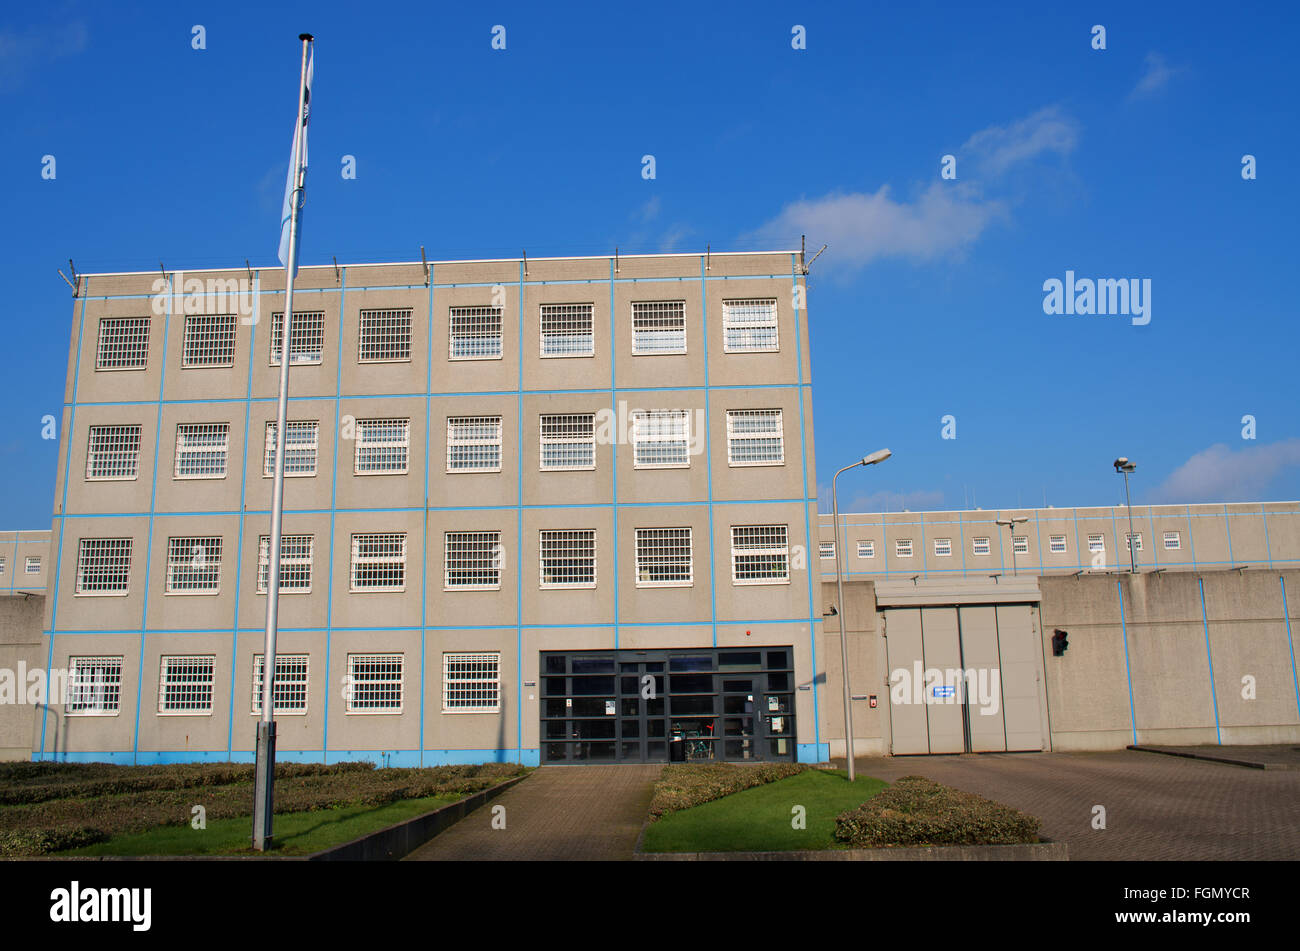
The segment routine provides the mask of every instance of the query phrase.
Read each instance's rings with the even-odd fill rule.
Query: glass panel
[[[768,674],[768,681],[769,689],[776,691],[790,690],[789,681],[790,675],[785,673],[778,674]]]
[[[670,677],[670,689],[673,694],[688,693],[709,693],[713,691],[713,677],[708,674],[675,674]]]
[[[664,664],[661,662],[649,662],[644,665],[647,672],[662,672],[664,669]]]
[[[762,666],[761,652],[755,651],[751,652],[724,652],[719,654],[719,669],[743,667],[752,667],[757,668]]]
[[[770,669],[780,669],[789,667],[787,651],[781,650],[771,650],[767,652],[767,667]]]
[[[768,734],[774,736],[786,733],[789,725],[789,718],[782,716],[769,716],[767,719],[767,730]]]
[[[614,662],[613,658],[596,658],[574,657],[572,661],[572,672],[577,674],[584,673],[614,673]]]
[[[665,741],[661,740],[657,741],[647,741],[647,758],[653,760],[666,760],[667,756],[667,749]]]
[[[611,761],[615,759],[615,750],[616,744],[612,742],[606,743],[592,743],[588,745],[587,750],[588,754],[586,758],[592,761]]]
[[[563,717],[567,714],[564,699],[559,698],[545,700],[545,716],[550,717]]]
[[[611,718],[607,720],[580,720],[568,721],[572,724],[573,737],[581,739],[612,739],[615,735],[615,720]]]
[[[549,720],[545,722],[545,737],[548,739],[562,739],[566,738],[566,720]]]
[[[724,736],[749,736],[753,735],[753,717],[741,717],[739,718],[730,718],[724,719]]]
[[[639,760],[641,757],[640,743],[635,741],[633,742],[623,742],[621,745],[621,758],[631,760]]]
[[[620,679],[620,687],[622,694],[629,695],[639,694],[639,690],[640,682],[638,677],[634,676],[622,676]]]
[[[712,657],[707,655],[690,656],[670,658],[669,665],[670,671],[710,671],[714,670]]]
[[[571,715],[577,717],[601,717],[607,715],[606,701],[602,699],[584,698],[574,698],[571,710]]]
[[[635,738],[640,736],[640,720],[631,719],[622,721],[622,736],[625,738]]]
[[[549,677],[544,680],[545,691],[548,696],[564,696],[566,693],[565,678],[561,677]]]
[[[636,699],[625,698],[621,700],[621,712],[623,716],[628,717],[637,716],[639,713],[639,701]]]
[[[768,713],[791,713],[792,696],[787,695],[769,695],[765,698],[764,705],[764,711]]]
[[[744,695],[728,696],[724,697],[724,703],[723,712],[727,714],[737,714],[752,713],[753,709],[752,695]]]
[[[784,738],[776,738],[769,741],[770,752],[773,756],[780,757],[789,757],[791,750],[790,740]]]
[[[737,760],[758,759],[754,742],[749,740],[726,740],[724,753],[726,760]]]
[[[547,743],[544,747],[546,759],[549,761],[563,760],[566,756],[566,745],[562,743]]]
[[[727,692],[732,692],[753,693],[753,681],[748,678],[743,680],[723,680],[723,690]]]
[[[561,674],[565,673],[565,667],[566,657],[563,655],[553,655],[545,657],[545,672],[549,674]]]
[[[630,674],[634,674],[638,673],[638,664],[634,663],[619,663],[619,669],[620,673]]]
[[[607,677],[572,677],[572,692],[575,696],[584,695],[613,695],[615,690],[615,679],[612,675]]]
[[[647,722],[647,737],[657,737],[661,738],[665,736],[665,721],[662,719],[652,719]]]
[[[715,714],[715,696],[675,696],[671,698],[672,715],[677,716],[688,714]]]
[[[652,716],[663,716],[665,713],[665,701],[662,695],[659,697],[645,701],[647,715]]]

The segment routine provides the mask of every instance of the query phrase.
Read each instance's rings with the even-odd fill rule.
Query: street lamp
[[[842,660],[842,670],[847,771],[850,783],[855,781],[854,751],[850,699],[850,687],[847,642],[847,613],[844,606],[843,589],[842,551],[838,515],[837,481],[840,474],[855,467],[872,465],[885,461],[893,454],[886,448],[867,455],[860,460],[837,471],[832,479],[833,512],[837,594]]]
[[[1131,462],[1127,457],[1118,457],[1113,464],[1118,474],[1122,473],[1124,477],[1126,496],[1126,504],[1128,511],[1129,530],[1128,537],[1128,547],[1130,552],[1131,572],[1135,574],[1136,570],[1131,502],[1128,475],[1136,469],[1136,464]]]
[[[997,519],[996,524],[1000,526],[1005,526],[1009,527],[1009,533],[1011,537],[1013,560],[1013,576],[1018,574],[1016,559],[1014,526],[1028,521],[1028,517],[1024,516],[1020,516],[1007,519]]]

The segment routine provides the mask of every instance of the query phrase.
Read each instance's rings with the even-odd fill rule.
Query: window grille
[[[783,414],[781,409],[758,409],[754,410],[733,410],[727,412],[728,462],[730,466],[747,466],[778,465],[784,463]]]
[[[1090,553],[1095,553],[1104,552],[1105,548],[1104,540],[1104,536],[1100,534],[1090,534],[1088,537],[1088,548]]]
[[[693,580],[692,551],[692,531],[690,527],[672,528],[636,528],[637,586],[663,586],[690,585]]]
[[[177,430],[174,475],[176,479],[201,479],[224,478],[227,473],[229,423],[199,423],[195,424],[178,424]]]
[[[541,357],[594,356],[593,303],[576,303],[571,304],[542,304],[540,313],[541,323]]]
[[[1174,531],[1164,533],[1164,546],[1166,550],[1180,550],[1181,546],[1181,537],[1180,532]]]
[[[723,300],[724,351],[728,353],[743,352],[767,352],[779,350],[776,299]]]
[[[141,425],[110,425],[89,427],[86,478],[93,481],[134,480],[138,477],[139,455],[141,440]]]
[[[1051,535],[1049,541],[1049,551],[1054,554],[1063,554],[1067,552],[1066,536],[1062,535]]]
[[[73,657],[69,659],[70,677],[64,712],[70,715],[115,715],[120,709],[123,656],[95,656],[90,657]]]
[[[358,475],[389,474],[407,473],[410,441],[410,419],[366,419],[355,421],[355,442],[354,473]]]
[[[833,559],[836,557],[835,552],[835,544],[833,541],[829,542],[824,541],[819,543],[819,557],[822,559]]]
[[[182,366],[187,367],[229,367],[234,365],[236,330],[236,315],[200,315],[186,315],[185,324]]]
[[[216,593],[219,589],[223,539],[219,537],[169,537],[168,542],[168,553],[166,591],[170,593]]]
[[[24,568],[25,574],[30,575],[39,574],[41,567],[41,558],[38,556],[27,556],[25,560],[25,564]]]
[[[1013,554],[1029,554],[1028,536],[1013,536]]]
[[[1143,550],[1141,533],[1125,533],[1126,550],[1142,551]]]
[[[540,535],[540,583],[542,587],[594,587],[596,583],[596,553],[594,529],[574,530],[541,530]]]
[[[789,552],[787,526],[783,525],[732,526],[732,560],[733,582],[737,584],[753,584],[789,582]]]
[[[272,685],[273,713],[300,715],[307,713],[308,705],[309,654],[281,654],[277,652],[275,658],[275,674]],[[255,715],[262,713],[262,703],[265,663],[263,654],[255,654],[253,660],[252,702],[251,713]]]
[[[860,540],[858,543],[858,558],[874,558],[874,540]]]
[[[634,468],[655,468],[688,467],[690,463],[689,452],[689,413],[685,410],[653,410],[649,411],[634,411],[631,415]]]
[[[105,595],[124,594],[128,592],[132,539],[128,538],[110,539],[81,539],[78,560],[76,590],[77,595]]]
[[[499,531],[482,531],[478,532],[445,532],[445,588],[491,589],[500,587],[501,551]]]
[[[896,539],[896,557],[913,557],[913,546],[912,541],[909,537],[908,539]]]
[[[403,591],[405,586],[406,533],[380,533],[376,534],[353,534],[352,539],[351,591]]]
[[[394,310],[361,310],[360,315],[360,333],[358,357],[359,362],[382,362],[405,361],[411,359],[411,309],[398,309]]]
[[[400,713],[402,709],[403,691],[403,654],[348,654],[347,713]]]
[[[324,312],[294,312],[292,319],[290,350],[291,365],[302,364],[322,364],[324,333]],[[283,342],[284,312],[272,313],[272,323],[269,358],[271,367],[280,365]]]
[[[951,538],[936,538],[934,541],[934,552],[935,556],[944,557],[951,556],[952,552]]]
[[[159,713],[200,715],[212,713],[215,660],[215,656],[165,656],[161,658],[159,705]]]
[[[149,345],[150,317],[131,317],[127,318],[102,318],[99,323],[96,363],[96,370],[113,370],[142,369],[146,367]]]
[[[540,466],[542,470],[579,470],[595,468],[595,437],[594,414],[544,414],[540,416]]]
[[[443,712],[497,712],[499,708],[500,678],[500,653],[444,653],[443,658]]]
[[[500,359],[503,352],[502,329],[502,308],[487,306],[450,307],[449,334],[449,355],[452,360]]]
[[[447,421],[447,472],[477,472],[500,471],[502,447],[502,418],[498,416],[476,416],[472,417],[449,417]]]
[[[684,301],[646,301],[632,303],[633,342],[633,354],[678,354],[687,352]]]
[[[978,556],[988,556],[991,552],[990,537],[976,537],[972,539],[972,554]]]
[[[309,593],[311,588],[314,539],[312,535],[281,535],[280,593]],[[268,592],[270,554],[270,535],[261,535],[259,540],[257,591],[260,595]]]
[[[316,476],[319,433],[319,421],[286,421],[285,448],[285,466],[284,473],[286,477]],[[264,454],[264,477],[274,477],[276,464],[276,420],[266,422]]]

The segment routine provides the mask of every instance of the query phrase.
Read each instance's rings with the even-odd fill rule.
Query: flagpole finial
[[[300,40],[309,41],[313,41],[314,38],[312,34],[306,33],[302,33],[298,36]]]

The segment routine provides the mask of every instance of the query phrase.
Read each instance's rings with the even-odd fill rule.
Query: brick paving
[[[1146,749],[1155,750],[1174,755],[1181,755],[1214,760],[1234,761],[1253,764],[1266,769],[1277,769],[1300,770],[1300,745],[1286,744],[1256,745],[1151,746],[1147,744]]]
[[[538,768],[534,773],[406,857],[407,861],[506,860],[630,860],[649,807],[653,784],[663,770],[661,765],[615,765],[607,766],[553,766]],[[493,806],[505,806],[506,829],[492,829]]]
[[[919,775],[1001,802],[1041,818],[1044,837],[1067,843],[1071,860],[1300,860],[1300,771],[1258,770],[1215,762],[1133,751],[1091,753],[1039,753],[858,759],[857,771],[890,781],[906,775]],[[1106,829],[1092,829],[1093,805],[1106,807]]]

